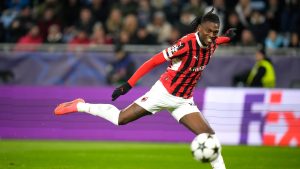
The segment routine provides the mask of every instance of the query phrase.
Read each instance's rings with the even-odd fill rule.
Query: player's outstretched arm
[[[115,89],[112,95],[112,99],[113,101],[117,99],[120,96],[125,94],[135,85],[137,81],[151,70],[155,67],[165,62],[166,60],[163,55],[162,52],[160,52],[153,57],[147,61],[141,66],[138,69],[131,77],[128,81],[119,87]]]
[[[216,43],[219,44],[227,43],[233,40],[236,35],[236,32],[234,32],[238,29],[234,28],[231,28],[227,30],[224,35],[219,37],[216,39]]]

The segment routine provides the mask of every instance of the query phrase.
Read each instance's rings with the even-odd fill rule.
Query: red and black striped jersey
[[[219,44],[229,41],[227,37],[219,37],[212,43],[208,46],[205,46],[201,43],[198,32],[187,35],[178,40],[173,46],[169,47],[162,51],[163,55],[170,63],[165,73],[161,74],[160,80],[169,93],[175,96],[186,98],[189,98],[193,96],[193,92],[196,85],[201,76],[202,72],[206,66],[209,62],[211,57]]]

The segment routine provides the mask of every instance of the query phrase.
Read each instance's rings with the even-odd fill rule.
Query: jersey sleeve
[[[128,81],[128,83],[132,86],[134,86],[137,82],[137,81],[154,68],[159,65],[174,58],[179,57],[185,55],[188,50],[187,46],[185,43],[185,42],[187,38],[185,37],[184,37],[180,39],[174,45],[165,49],[161,52],[155,55],[138,68],[138,69],[131,77]]]
[[[160,52],[152,57],[152,58],[147,61],[137,69],[137,70],[131,77],[128,81],[128,82],[132,87],[136,84],[138,80],[150,71],[157,66],[165,62],[166,62],[166,60],[163,55],[162,52]]]
[[[216,44],[220,45],[219,44],[229,43],[230,42],[230,38],[225,36],[219,36],[221,37],[217,37],[216,42]]]
[[[188,50],[188,48],[186,44],[185,37],[182,38],[176,42],[173,46],[167,48],[162,51],[164,58],[169,61],[170,60],[172,59],[186,54]]]

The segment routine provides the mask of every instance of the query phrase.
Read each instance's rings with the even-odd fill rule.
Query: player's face
[[[201,39],[201,41],[205,43],[205,45],[208,45],[212,43],[217,37],[219,31],[219,27],[220,25],[216,23],[207,21],[207,22],[202,23],[200,27],[199,28],[200,35]]]

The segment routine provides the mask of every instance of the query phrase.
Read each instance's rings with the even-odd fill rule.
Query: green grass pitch
[[[125,142],[97,142],[75,141],[40,141],[18,140],[0,140],[0,169],[193,169],[197,168],[206,169],[210,169],[210,165],[197,162],[193,159],[189,148],[189,144],[169,143],[147,143]],[[242,146],[223,146],[223,155],[228,169],[300,169],[300,148],[278,147]]]

